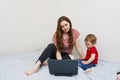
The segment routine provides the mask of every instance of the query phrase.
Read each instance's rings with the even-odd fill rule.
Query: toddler
[[[84,71],[85,69],[85,73],[87,73],[93,70],[91,68],[96,66],[96,65],[98,62],[98,52],[95,46],[97,39],[95,35],[93,34],[88,34],[85,39],[84,42],[85,40],[85,44],[87,48],[87,50],[85,58],[84,58],[80,60],[78,60],[79,67],[81,67]]]

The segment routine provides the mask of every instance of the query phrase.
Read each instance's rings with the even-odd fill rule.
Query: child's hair
[[[93,34],[88,34],[85,39],[85,43],[86,41],[90,41],[92,44],[96,44],[97,39],[95,35]]]

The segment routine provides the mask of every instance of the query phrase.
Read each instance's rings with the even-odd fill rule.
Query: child
[[[81,67],[84,71],[85,69],[85,73],[87,73],[91,71],[92,71],[91,67],[95,67],[98,62],[98,54],[97,50],[95,46],[97,39],[94,34],[88,34],[85,39],[84,42],[85,40],[85,44],[87,48],[87,52],[85,58],[80,60],[78,60],[79,67]]]

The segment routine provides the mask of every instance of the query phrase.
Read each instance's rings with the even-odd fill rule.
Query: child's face
[[[92,41],[85,41],[85,44],[87,48],[90,48],[94,46],[91,42]]]

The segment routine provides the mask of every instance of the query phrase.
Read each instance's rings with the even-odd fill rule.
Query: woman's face
[[[64,33],[66,33],[70,30],[70,26],[69,22],[65,21],[63,21],[59,24],[61,25],[61,29],[62,29]]]

